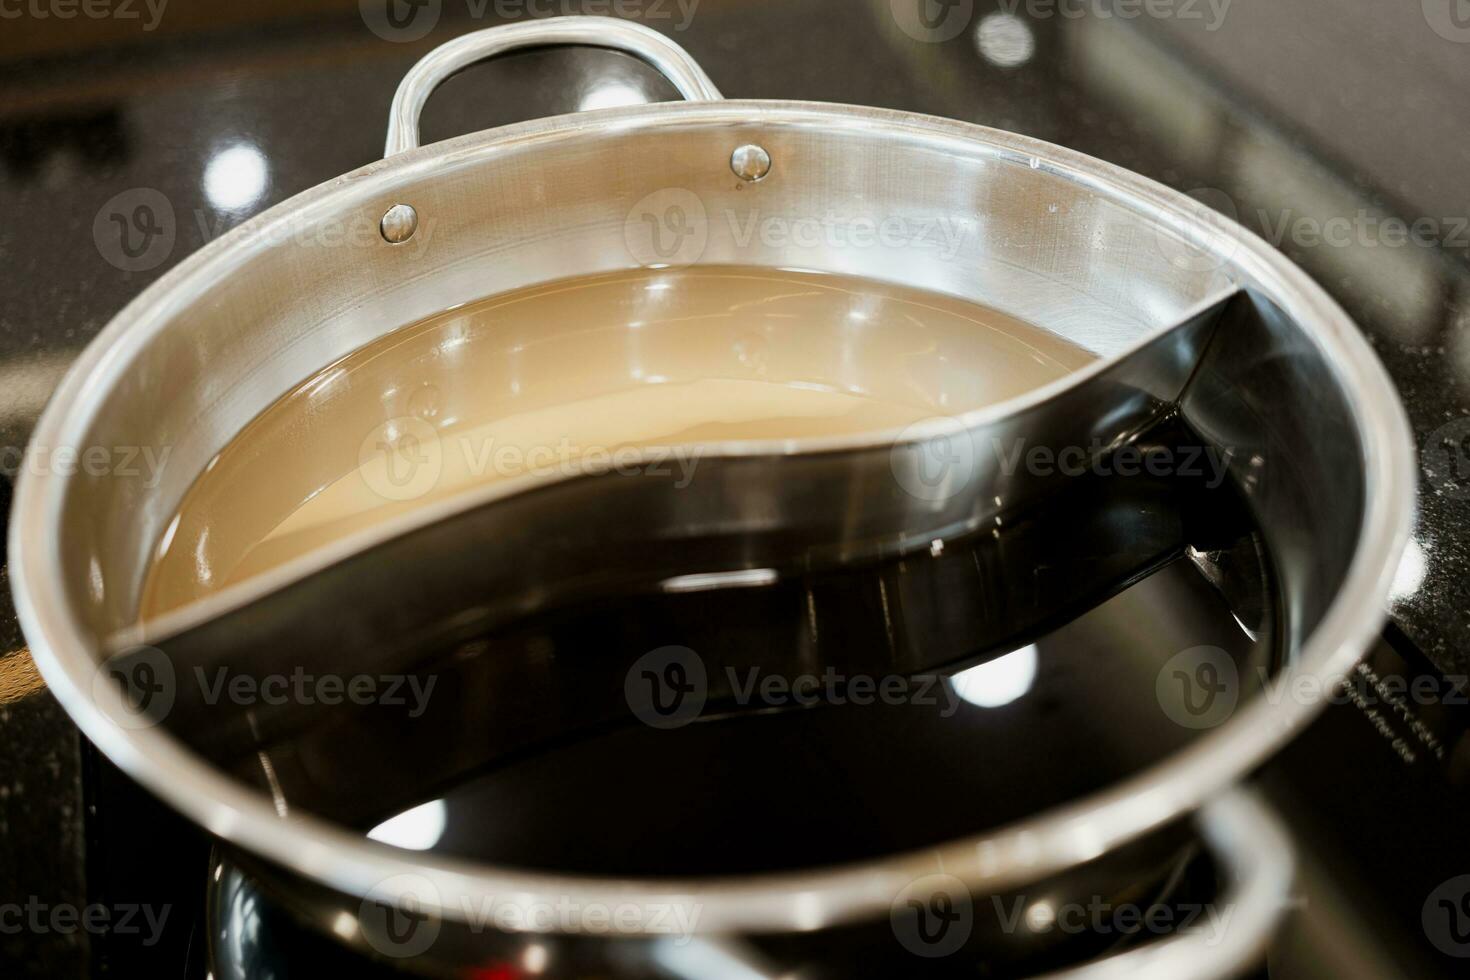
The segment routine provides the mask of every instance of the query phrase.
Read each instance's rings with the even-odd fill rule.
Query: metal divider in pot
[[[851,107],[728,102],[675,44],[643,27],[594,18],[559,18],[474,33],[430,54],[401,85],[389,124],[389,159],[290,201],[194,256],[130,305],[82,357],[49,406],[34,438],[49,445],[171,445],[175,465],[159,484],[27,470],[19,484],[10,544],[18,611],[44,677],[87,734],[119,765],[221,839],[252,879],[322,931],[432,974],[516,959],[537,947],[549,976],[593,968],[706,977],[736,963],[752,977],[818,970],[828,955],[848,974],[897,962],[941,968],[964,958],[911,956],[903,923],[962,897],[981,917],[974,943],[1022,946],[985,901],[1169,865],[1191,817],[1231,881],[1233,922],[1222,942],[1192,932],[1119,953],[1061,976],[1233,976],[1263,947],[1291,877],[1282,830],[1237,782],[1311,717],[1318,704],[1280,695],[1294,676],[1329,685],[1348,671],[1373,634],[1406,531],[1413,481],[1406,423],[1386,377],[1349,320],[1307,277],[1260,241],[1139,177],[1052,146],[967,125]],[[511,620],[596,591],[604,581],[752,583],[925,553],[936,559],[957,539],[996,581],[1067,549],[1090,557],[1069,566],[1064,603],[989,620],[943,657],[923,645],[891,645],[884,671],[954,677],[1174,560],[1195,561],[1228,593],[1232,540],[1212,544],[1155,500],[1110,511],[1061,470],[1005,465],[999,446],[1082,450],[1088,464],[1166,437],[1221,457],[1269,547],[1280,599],[1253,607],[1271,625],[1273,674],[1240,686],[1236,710],[1126,778],[982,832],[840,864],[701,877],[574,874],[395,849],[364,838],[361,825],[459,775],[583,725],[602,725],[631,707],[622,661],[573,672],[459,654]],[[653,263],[632,241],[629,222],[645,201],[672,188],[696,203],[697,263],[807,269],[909,283],[995,307],[1087,346],[1098,363],[1018,398],[906,429],[833,438],[708,444],[694,480],[676,492],[645,465],[626,475],[591,467],[557,480],[515,479],[423,508],[151,622],[134,622],[146,563],[186,488],[247,421],[312,372],[408,322],[516,285]],[[563,42],[620,48],[658,67],[692,103],[640,107],[535,122],[415,150],[418,110],[446,75],[511,48]],[[329,669],[453,672],[460,692],[517,688],[505,719],[478,717],[461,698],[414,718],[212,704],[182,678],[221,667],[238,676],[277,674],[305,661]],[[979,230],[944,263],[916,250],[807,248],[741,237],[712,216],[747,207],[846,214],[877,197],[893,215],[958,214]],[[697,924],[680,944],[647,923],[617,936],[579,925],[485,928],[467,913],[491,900],[525,912],[551,904],[675,909]],[[314,251],[279,230],[337,224],[374,230],[364,248]],[[1019,513],[1040,514],[1025,532],[975,544],[974,535]],[[365,808],[360,787],[370,779],[383,795]]]

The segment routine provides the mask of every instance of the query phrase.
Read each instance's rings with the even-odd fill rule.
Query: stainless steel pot
[[[662,516],[742,531],[781,514],[845,554],[882,542],[898,548],[991,518],[1002,502],[1032,489],[981,460],[996,434],[1024,434],[1048,444],[1118,444],[1162,412],[1178,411],[1205,437],[1236,452],[1240,479],[1279,560],[1288,666],[1277,693],[1301,675],[1328,686],[1347,673],[1375,634],[1408,527],[1414,482],[1408,426],[1391,385],[1352,322],[1310,279],[1258,239],[1182,196],[1110,165],[1032,139],[947,120],[845,105],[727,101],[683,50],[649,29],[602,18],[558,18],[475,32],[430,53],[402,83],[391,111],[386,159],[297,196],[199,252],[140,296],[87,349],[56,392],[32,439],[40,447],[170,446],[161,480],[26,468],[18,486],[10,540],[11,572],[21,621],[45,680],[86,734],[118,765],[231,847],[302,880],[321,927],[374,946],[369,908],[413,904],[429,913],[438,941],[424,961],[451,963],[468,950],[598,942],[596,929],[529,926],[470,936],[465,913],[491,899],[527,911],[559,903],[695,910],[706,968],[744,934],[809,938],[886,919],[909,888],[940,870],[976,895],[1015,889],[1094,861],[1193,813],[1235,880],[1229,942],[1182,935],[1086,967],[1086,975],[1226,976],[1248,964],[1267,938],[1290,874],[1282,832],[1237,782],[1311,718],[1321,701],[1261,697],[1169,761],[1099,794],[994,833],[849,867],[811,869],[742,880],[612,881],[520,872],[398,851],[304,814],[279,815],[271,800],[214,770],[164,729],[144,724],[100,667],[120,636],[150,639],[206,622],[375,543],[529,486],[516,480],[410,517],[209,599],[140,634],[133,622],[150,554],[188,486],[242,426],[294,385],[343,355],[405,324],[482,297],[542,281],[654,264],[733,263],[856,275],[921,287],[988,305],[1049,329],[1103,356],[1096,366],[1017,400],[917,430],[819,442],[735,443],[704,447],[719,489]],[[417,148],[417,116],[437,83],[467,65],[515,47],[583,43],[627,51],[660,69],[689,101],[545,119]],[[943,216],[970,229],[951,256],[879,235],[862,248],[740,234],[738,216],[818,217],[848,231],[883,217],[917,230]],[[963,493],[894,492],[936,447],[951,453],[957,439],[975,454]],[[657,928],[621,937],[618,955],[693,975]]]

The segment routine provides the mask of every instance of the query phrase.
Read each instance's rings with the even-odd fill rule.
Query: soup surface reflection
[[[898,428],[926,418],[963,413],[1022,393],[1087,364],[1094,356],[1042,329],[977,305],[917,290],[828,275],[725,267],[680,270],[643,270],[561,281],[486,299],[393,332],[319,372],[274,403],[221,452],[190,489],[160,542],[143,595],[140,614],[150,618],[286,562],[384,519],[502,478],[563,472],[575,460],[596,454],[606,460],[631,447],[670,446],[671,467],[695,466],[699,444],[725,440],[810,438]]]

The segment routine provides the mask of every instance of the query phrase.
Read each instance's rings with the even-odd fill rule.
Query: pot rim
[[[507,148],[584,137],[589,129],[652,129],[665,124],[744,125],[806,123],[1026,160],[1137,209],[1165,226],[1188,230],[1206,252],[1224,249],[1312,339],[1339,376],[1363,442],[1364,510],[1358,542],[1343,584],[1315,629],[1303,641],[1299,661],[1225,723],[1161,762],[1103,790],[1004,827],[923,849],[845,865],[722,878],[614,879],[516,870],[390,847],[308,814],[282,817],[267,797],[214,769],[161,728],[126,728],[115,721],[93,687],[98,653],[67,606],[58,529],[69,478],[27,467],[18,482],[8,537],[16,611],[42,677],[74,721],[112,762],[208,832],[291,872],[347,894],[388,902],[408,894],[446,918],[461,919],[488,900],[530,909],[553,902],[695,909],[698,933],[807,931],[886,914],[895,896],[916,879],[941,871],[980,891],[1020,886],[1100,856],[1192,812],[1248,773],[1316,715],[1324,701],[1284,696],[1292,677],[1308,676],[1328,688],[1351,670],[1386,619],[1385,600],[1410,530],[1416,481],[1411,429],[1389,377],[1350,318],[1313,280],[1252,232],[1199,220],[1209,209],[1143,176],[1042,141],[964,122],[891,110],[820,103],[732,100],[712,103],[664,103],[554,117],[469,135],[395,155],[303,192],[270,209],[189,257],[128,304],[83,352],[58,387],[31,437],[37,444],[66,445],[92,418],[77,411],[82,401],[220,272],[273,240],[263,229],[367,202],[399,181],[455,164],[487,160]],[[1044,389],[980,411],[1007,415],[1024,402],[1049,397]],[[862,438],[862,445],[892,445],[893,432]],[[783,454],[826,448],[793,441],[782,445]]]

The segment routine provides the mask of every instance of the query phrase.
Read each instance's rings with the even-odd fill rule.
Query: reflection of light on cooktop
[[[1033,643],[993,660],[957,673],[952,679],[957,694],[969,704],[987,708],[999,707],[1013,702],[1027,693],[1035,679],[1038,667],[1038,649]]]
[[[447,808],[444,800],[435,800],[417,806],[392,817],[373,828],[367,836],[371,839],[397,847],[412,850],[426,850],[437,844],[444,832],[447,822]]]
[[[975,41],[980,54],[992,64],[1002,68],[1013,68],[1021,66],[1031,59],[1035,50],[1035,41],[1029,25],[1021,18],[1012,14],[998,12],[985,16],[978,25]]]
[[[248,143],[236,143],[215,153],[207,163],[203,178],[203,185],[207,198],[214,207],[223,211],[235,211],[246,210],[256,203],[265,192],[268,181],[268,167],[265,157],[257,147]]]

